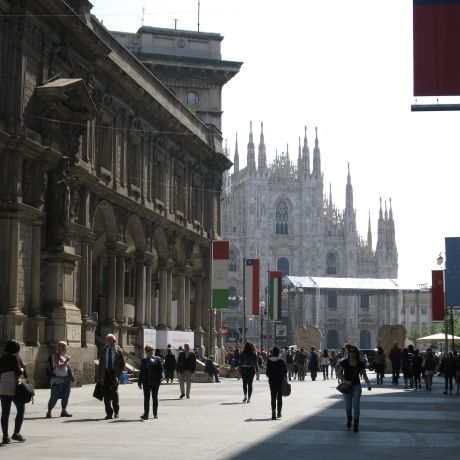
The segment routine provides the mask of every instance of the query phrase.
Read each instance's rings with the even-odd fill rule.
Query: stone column
[[[19,250],[19,220],[16,218],[12,218],[9,225],[10,229],[9,235],[8,272],[8,314],[19,314],[20,312],[18,306],[18,272]]]
[[[168,328],[170,329],[172,328],[171,324],[171,320],[172,298],[172,273],[174,265],[174,261],[168,261],[167,276],[167,297],[166,306],[167,310],[166,319]]]
[[[116,295],[116,304],[115,317],[118,324],[121,325],[125,323],[124,313],[125,291],[124,293],[125,283],[125,247],[121,248],[119,246],[119,250],[116,257],[117,278]]]
[[[80,299],[82,319],[82,346],[86,347],[89,344],[95,344],[95,330],[96,324],[91,320],[92,295],[91,291],[92,287],[92,246],[88,241],[82,240],[81,245],[81,269],[80,274],[81,278],[80,283]]]
[[[152,327],[152,261],[149,257],[145,263],[146,294],[145,295],[145,323],[147,327]]]
[[[161,265],[159,271],[159,309],[157,329],[164,330],[168,330],[167,323],[167,272],[166,265]]]
[[[144,301],[145,303],[144,272],[144,254],[136,253],[136,289],[135,312],[135,326],[143,326],[145,319],[145,308]]]
[[[111,245],[107,247],[107,273],[108,289],[107,296],[106,315],[105,324],[113,325],[117,322],[115,320],[116,302],[117,276],[116,262],[117,264],[116,256],[117,256],[115,247]]]
[[[177,323],[176,330],[185,330],[185,275],[184,270],[181,266],[177,278]]]
[[[185,324],[185,330],[190,331],[191,329],[191,322],[190,299],[191,292],[190,285],[191,281],[190,279],[192,270],[190,266],[186,266],[185,277],[185,321],[184,326]]]
[[[195,332],[203,332],[202,321],[202,308],[203,296],[202,281],[201,277],[195,277],[195,305],[193,311],[191,315],[191,326]]]

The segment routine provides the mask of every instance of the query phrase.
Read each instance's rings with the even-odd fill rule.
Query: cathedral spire
[[[367,244],[368,253],[371,254],[372,254],[372,246],[373,248],[372,240],[371,221],[370,210],[369,212],[368,225]]]
[[[305,174],[307,177],[310,173],[310,153],[308,145],[307,134],[307,126],[305,126],[304,141],[302,152],[302,156],[304,167]]]
[[[347,177],[346,194],[346,209],[349,210],[353,211],[353,190],[351,182],[350,167],[349,162],[348,165],[348,173]]]
[[[261,127],[260,140],[258,150],[258,169],[260,174],[263,175],[265,174],[267,168],[266,153],[266,149],[264,141],[263,126],[263,122],[261,122]]]
[[[303,177],[304,176],[303,169],[302,157],[301,150],[301,139],[299,135],[299,139],[298,154],[297,165],[298,175],[299,179]]]
[[[328,211],[328,215],[331,219],[332,218],[333,212],[332,192],[332,186],[330,182],[329,192],[329,196]]]
[[[255,149],[253,139],[252,124],[252,120],[250,123],[250,128],[249,141],[247,147],[247,167],[249,174],[253,173],[256,171],[255,158]]]
[[[319,128],[315,127],[316,136],[315,137],[315,145],[313,155],[313,174],[315,178],[320,178],[321,176],[321,164],[320,151],[318,137],[318,129]]]
[[[238,142],[238,133],[236,132],[235,144],[234,161],[234,173],[240,172],[239,171],[239,161]]]

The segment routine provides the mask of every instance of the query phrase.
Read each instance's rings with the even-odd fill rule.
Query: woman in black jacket
[[[149,417],[150,396],[152,396],[153,402],[153,415],[156,420],[158,417],[158,393],[161,382],[163,379],[163,366],[161,357],[159,351],[157,351],[157,355],[153,356],[154,348],[148,345],[145,348],[146,358],[142,358],[140,373],[138,383],[139,389],[143,388],[144,396],[144,413],[140,418],[146,421]]]
[[[283,380],[286,378],[287,372],[287,367],[283,359],[279,357],[280,349],[275,346],[272,351],[272,355],[267,360],[266,374],[268,378],[270,387],[271,399],[272,419],[274,420],[281,417],[282,403],[282,396],[281,389]],[[275,414],[277,409],[277,414]]]

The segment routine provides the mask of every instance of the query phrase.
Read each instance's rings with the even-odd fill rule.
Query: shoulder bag
[[[337,391],[338,391],[343,394],[348,394],[352,392],[352,385],[344,382],[342,382],[336,387]],[[360,364],[359,360],[354,371],[351,381],[353,381],[359,368],[359,362]]]
[[[35,391],[33,385],[22,381],[17,385],[15,395],[15,399],[24,404],[32,401],[35,395]]]
[[[286,376],[285,376],[282,381],[281,389],[281,393],[283,397],[286,397],[290,395],[291,393],[291,384],[288,383]]]

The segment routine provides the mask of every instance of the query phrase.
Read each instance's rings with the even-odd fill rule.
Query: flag
[[[228,308],[229,304],[228,268],[229,256],[229,241],[212,241],[212,307],[217,309]]]
[[[282,277],[283,275],[281,271],[269,271],[269,320],[275,321],[279,321],[281,318],[281,303],[282,281]]]
[[[414,72],[414,96],[445,96],[460,95],[460,0],[413,0],[413,50]]]
[[[432,273],[432,321],[444,321],[445,317],[445,309],[444,288],[444,284],[443,280],[444,270],[433,270]]]
[[[260,259],[246,259],[245,264],[245,274],[244,279],[245,299],[244,301],[245,315],[259,315],[259,304],[260,264]]]
[[[446,303],[446,307],[455,307],[460,308],[460,237],[452,237],[450,238],[445,238],[446,260],[445,281]]]

